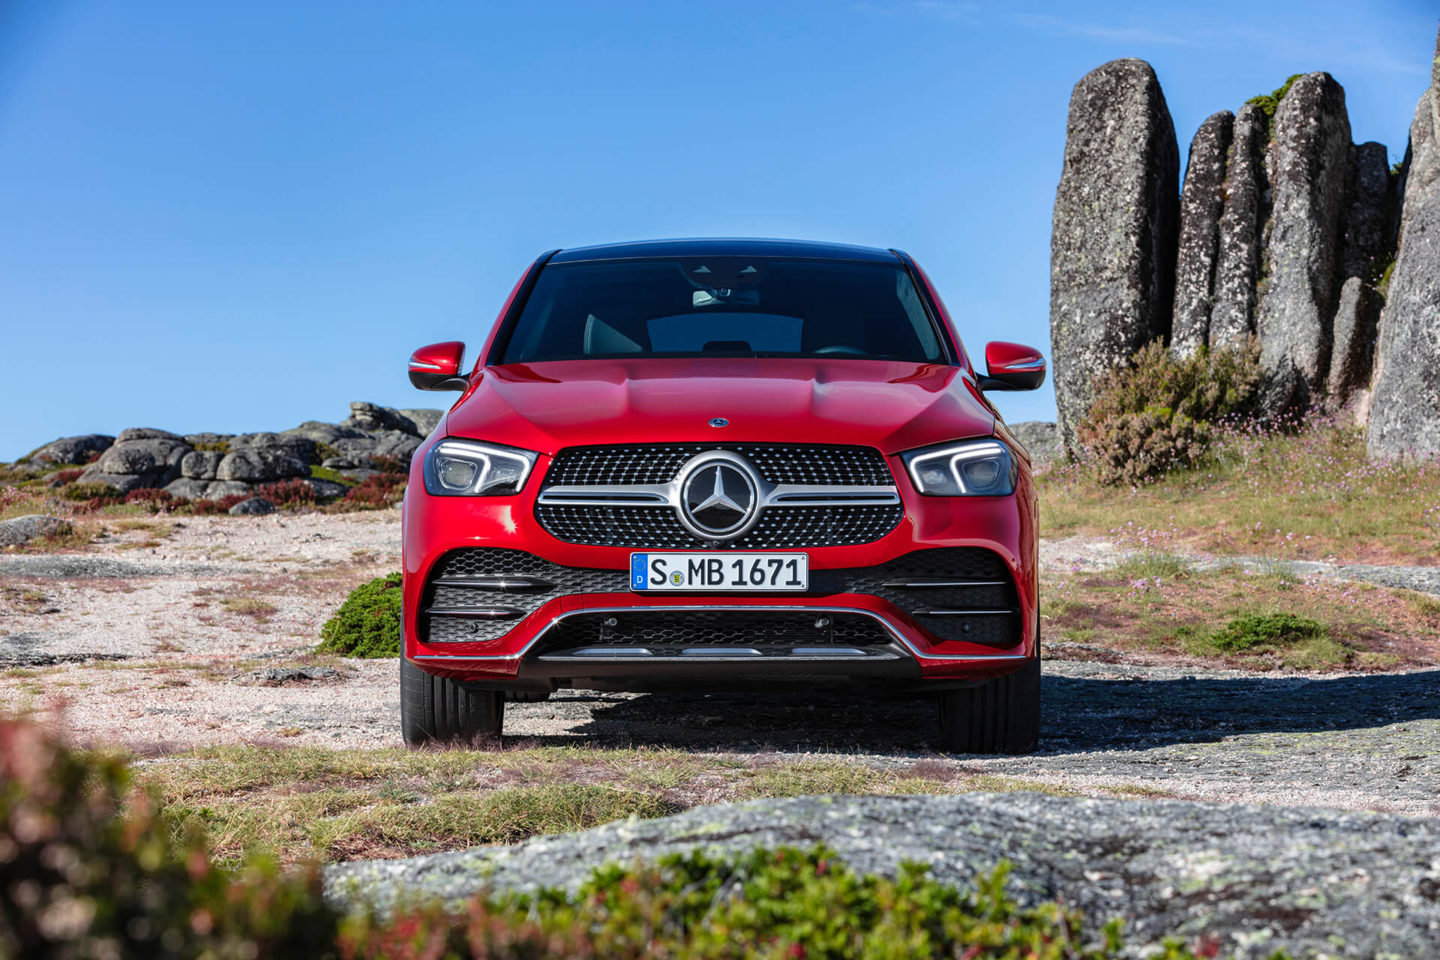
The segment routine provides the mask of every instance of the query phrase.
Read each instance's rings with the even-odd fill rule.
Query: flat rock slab
[[[90,554],[33,554],[0,557],[0,577],[31,577],[51,579],[126,579],[183,576],[204,576],[228,573],[254,573],[254,565],[234,562],[223,564],[168,560],[146,561],[121,560],[106,556]]]
[[[1106,918],[1124,917],[1128,945],[1135,954],[1170,937],[1218,936],[1225,954],[1259,959],[1282,947],[1298,955],[1431,957],[1440,952],[1440,824],[1384,815],[1255,806],[1060,798],[1030,793],[925,797],[810,797],[698,808],[664,819],[617,823],[576,834],[531,840],[523,844],[394,861],[360,861],[326,868],[326,895],[337,905],[391,907],[399,897],[436,898],[454,905],[484,889],[574,888],[599,864],[653,859],[698,848],[721,854],[757,847],[827,845],[858,871],[891,874],[906,860],[928,864],[935,878],[964,889],[1003,860],[1011,862],[1010,892],[1027,905],[1056,898],[1085,912],[1092,936]]]

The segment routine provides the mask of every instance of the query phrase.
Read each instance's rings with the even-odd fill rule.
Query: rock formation
[[[1262,391],[1262,410],[1273,416],[1323,398],[1331,354],[1331,327],[1338,290],[1335,284],[1339,260],[1341,218],[1345,208],[1351,146],[1350,129],[1343,90],[1328,73],[1311,73],[1296,80],[1276,109],[1273,126],[1272,163],[1272,216],[1266,256],[1268,273],[1256,320],[1265,382]]]
[[[1380,324],[1380,346],[1367,441],[1372,456],[1440,455],[1440,34],[1429,88],[1420,99],[1411,125],[1398,251]]]
[[[1201,126],[1192,141],[1180,201],[1180,220],[1171,344],[1171,350],[1179,356],[1189,356],[1208,344],[1219,248],[1219,223],[1223,207],[1227,157],[1233,134],[1234,114],[1222,110],[1208,118]]]
[[[1232,347],[1243,343],[1254,331],[1254,313],[1261,252],[1261,226],[1267,217],[1269,188],[1264,161],[1269,126],[1263,110],[1255,104],[1246,104],[1237,114],[1226,174],[1224,203],[1219,228],[1217,266],[1209,328],[1209,345],[1213,347]]]
[[[1085,76],[1074,88],[1069,108],[1064,163],[1053,216],[1051,279],[1052,345],[1059,424],[1067,445],[1073,443],[1074,428],[1089,407],[1095,377],[1124,363],[1135,350],[1157,336],[1168,336],[1172,304],[1177,223],[1178,151],[1172,121],[1156,76],[1145,61],[1125,58],[1105,64]]]
[[[260,484],[299,479],[310,486],[318,500],[344,495],[347,486],[330,478],[311,476],[315,466],[332,470],[349,481],[361,481],[381,469],[406,464],[424,439],[420,430],[432,431],[444,413],[437,410],[397,410],[359,402],[351,404],[351,417],[340,425],[311,421],[281,433],[225,434],[205,433],[183,436],[151,428],[128,429],[114,438],[96,434],[52,441],[26,458],[30,470],[38,477],[53,473],[58,466],[93,460],[75,482],[109,486],[124,494],[144,488],[161,488],[178,500],[250,497]]]

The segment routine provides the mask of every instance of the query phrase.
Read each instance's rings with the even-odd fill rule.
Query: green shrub
[[[907,865],[893,878],[857,874],[822,848],[757,850],[728,861],[697,852],[667,858],[653,866],[599,868],[574,894],[551,890],[474,902],[461,918],[434,908],[402,912],[387,923],[352,917],[340,936],[346,960],[431,957],[464,958],[752,958],[838,960],[845,958],[1029,958],[1033,960],[1101,960],[1116,956],[1121,946],[1120,924],[1113,921],[1089,947],[1079,914],[1052,903],[1022,909],[1004,894],[1007,872],[1003,865],[966,894],[933,880],[923,866]],[[1172,944],[1159,957],[1188,960],[1196,954]]]
[[[1174,358],[1158,339],[1140,350],[1129,366],[1106,374],[1097,381],[1095,396],[1087,416],[1077,428],[1076,438],[1083,451],[1082,458],[1102,484],[1133,484],[1165,474],[1172,469],[1193,467],[1203,461],[1210,451],[1219,423],[1241,419],[1251,412],[1260,381],[1257,346],[1253,340],[1244,347],[1200,352],[1185,359]]]
[[[1290,75],[1282,85],[1269,94],[1262,94],[1248,99],[1245,103],[1259,106],[1266,119],[1267,129],[1267,142],[1273,139],[1273,122],[1278,106],[1295,82],[1301,78],[1303,74]]]
[[[366,583],[352,591],[335,614],[322,628],[322,642],[317,650],[346,656],[375,658],[400,656],[402,635],[401,612],[401,574],[395,573]]]
[[[67,500],[76,502],[97,501],[102,503],[123,501],[125,497],[117,489],[106,484],[90,483],[71,483],[59,491],[62,498]]]
[[[1232,620],[1210,638],[1210,643],[1219,649],[1228,652],[1241,652],[1288,647],[1304,641],[1325,639],[1329,634],[1324,624],[1310,618],[1287,613],[1271,613],[1246,615]]]
[[[315,873],[281,875],[271,862],[252,858],[233,874],[212,865],[199,835],[183,833],[146,792],[132,789],[125,765],[118,759],[70,750],[47,738],[35,724],[0,716],[0,957],[69,958],[179,958],[334,957],[337,919],[322,902]]]

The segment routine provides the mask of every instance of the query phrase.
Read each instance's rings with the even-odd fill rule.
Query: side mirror
[[[996,341],[987,344],[985,349],[987,375],[977,377],[977,387],[982,390],[1010,391],[1033,390],[1039,388],[1044,382],[1046,374],[1046,361],[1036,348],[1010,342]]]
[[[468,385],[468,377],[459,371],[465,350],[464,342],[450,341],[424,346],[414,352],[409,361],[408,371],[411,384],[420,390],[437,391],[464,391]]]

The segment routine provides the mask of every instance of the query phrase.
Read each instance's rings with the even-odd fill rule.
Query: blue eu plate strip
[[[647,588],[648,572],[648,554],[632,554],[631,561],[632,589],[643,589]]]

